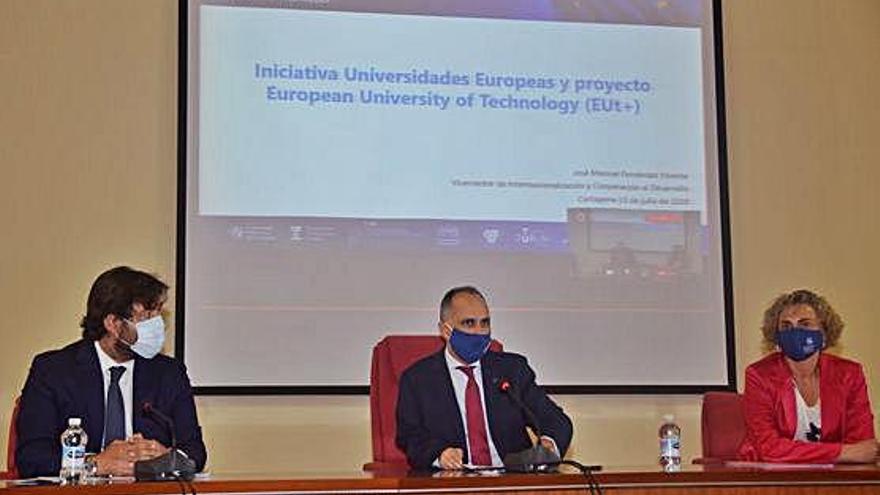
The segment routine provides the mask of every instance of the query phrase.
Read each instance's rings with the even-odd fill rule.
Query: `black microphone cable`
[[[188,486],[190,491],[190,495],[197,495],[197,494],[193,481],[184,479],[185,484]]]
[[[189,480],[185,480],[185,482],[189,488],[190,490],[191,495],[197,495],[197,493],[193,481]]]
[[[189,495],[196,495],[196,491],[193,482],[181,475],[180,471],[173,471],[171,474],[181,487],[182,495],[188,495],[187,490],[189,493]],[[186,454],[181,451],[175,446],[172,450],[172,456],[175,457],[181,454]],[[177,464],[174,461],[173,464]]]
[[[175,474],[173,474],[173,479],[177,482],[179,486],[181,491],[181,495],[188,495],[187,492],[187,488],[182,479],[179,475]]]
[[[171,478],[175,480],[178,484],[181,490],[181,495],[196,495],[195,489],[191,483],[182,476],[180,474],[178,471],[171,471],[170,474]],[[175,446],[172,450],[172,456],[177,456],[177,450]]]
[[[597,466],[587,466],[572,460],[562,460],[559,464],[571,466],[579,470],[586,480],[586,484],[590,494],[593,495],[604,495],[604,492],[601,486],[595,477],[592,471],[597,470]]]
[[[176,472],[172,474],[173,479],[178,483],[181,488],[181,495],[197,495],[194,485],[191,481],[187,480]]]

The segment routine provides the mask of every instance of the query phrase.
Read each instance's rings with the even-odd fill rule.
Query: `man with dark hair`
[[[487,465],[500,466],[505,455],[527,449],[532,445],[525,427],[541,430],[540,444],[562,457],[567,449],[572,435],[572,423],[560,407],[555,404],[535,382],[535,374],[524,357],[517,354],[490,351],[491,323],[486,298],[474,287],[465,286],[452,289],[445,294],[440,305],[439,333],[447,343],[442,350],[415,363],[403,373],[400,380],[397,412],[397,444],[406,454],[410,466],[417,469],[437,468],[446,469],[460,469],[467,465],[483,466]],[[532,423],[510,394],[515,394],[534,414],[537,425]],[[503,383],[507,391],[500,390]]]
[[[63,348],[38,355],[34,359],[21,396],[17,433],[16,463],[21,477],[58,475],[61,463],[60,435],[67,427],[69,417],[79,417],[88,436],[87,452],[93,453],[86,464],[97,475],[132,476],[134,462],[154,458],[167,452],[171,446],[171,431],[155,414],[144,411],[146,403],[174,420],[178,448],[195,461],[198,471],[204,467],[207,455],[197,417],[189,379],[182,363],[160,354],[166,334],[162,312],[167,297],[168,286],[150,274],[126,267],[116,267],[101,274],[92,285],[88,298],[86,313],[81,322],[82,339]]]

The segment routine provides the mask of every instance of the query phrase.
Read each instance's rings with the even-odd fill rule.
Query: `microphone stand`
[[[531,423],[539,441],[531,447],[522,451],[507,454],[503,460],[505,470],[510,472],[533,473],[555,472],[560,465],[569,465],[579,470],[586,480],[587,487],[591,495],[602,495],[603,491],[592,472],[601,470],[601,466],[595,465],[585,465],[572,460],[562,460],[558,454],[543,446],[540,441],[542,433],[538,419],[531,410],[513,390],[512,384],[506,379],[502,379],[498,386],[500,391],[508,396],[523,412]]]
[[[507,471],[528,473],[543,472],[552,472],[556,470],[561,461],[560,455],[545,447],[541,442],[542,433],[539,422],[531,409],[524,404],[519,396],[514,392],[512,384],[504,378],[499,385],[499,390],[510,398],[527,417],[533,427],[538,440],[533,446],[527,449],[505,455],[503,463]]]
[[[156,481],[181,480],[190,481],[194,478],[196,470],[195,462],[178,449],[174,423],[171,418],[152,406],[150,402],[145,402],[142,407],[144,414],[154,417],[169,431],[172,443],[170,452],[149,460],[135,462],[135,478],[139,481]]]

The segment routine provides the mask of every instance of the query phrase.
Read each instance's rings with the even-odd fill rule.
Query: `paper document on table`
[[[769,470],[800,470],[823,469],[832,469],[836,465],[829,463],[777,463],[761,462],[739,461],[727,461],[723,464],[728,467],[737,468],[751,468]]]
[[[42,485],[53,484],[61,484],[61,477],[43,476],[39,476],[41,477],[25,478],[12,480],[10,481],[12,484],[24,486]]]
[[[504,468],[503,466],[481,465],[468,464],[464,464],[463,469],[467,472],[474,472],[482,474],[486,474],[490,475],[495,474],[499,474]]]

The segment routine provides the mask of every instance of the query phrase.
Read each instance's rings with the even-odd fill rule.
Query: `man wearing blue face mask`
[[[406,454],[410,466],[417,469],[460,469],[466,466],[500,466],[505,455],[529,448],[532,444],[525,427],[535,427],[510,395],[515,394],[534,415],[542,435],[540,443],[562,457],[567,449],[572,435],[572,422],[535,382],[535,374],[524,357],[516,354],[490,351],[491,322],[485,297],[474,287],[459,287],[448,291],[441,301],[439,331],[447,345],[440,351],[417,362],[407,369],[400,378],[397,414],[397,444]]]
[[[171,444],[171,433],[161,419],[145,411],[146,404],[172,418],[179,449],[196,462],[200,471],[206,462],[206,451],[197,417],[189,379],[183,364],[160,353],[166,337],[162,312],[169,287],[152,275],[126,267],[116,267],[101,274],[92,285],[88,298],[86,313],[81,322],[82,339],[61,349],[40,354],[34,359],[21,396],[17,433],[16,463],[21,477],[57,475],[60,469],[60,434],[66,429],[68,418],[79,417],[88,436],[88,453],[87,468],[97,475],[132,476],[135,461],[152,459],[167,452]]]
[[[766,349],[776,351],[747,367],[744,404],[747,427],[747,437],[739,449],[740,459],[769,462],[846,463],[873,463],[877,459],[878,445],[875,439],[873,417],[862,367],[858,363],[826,353],[827,348],[836,345],[844,326],[842,320],[824,298],[808,290],[798,290],[778,297],[765,312],[762,330]]]

